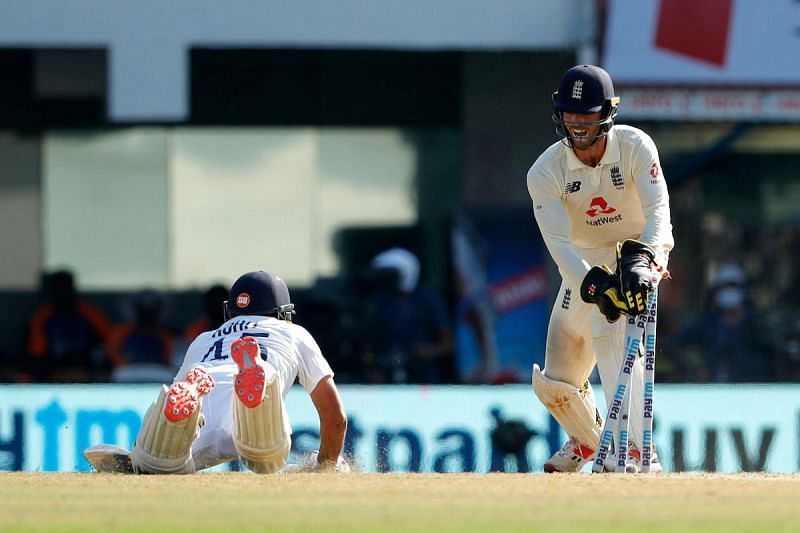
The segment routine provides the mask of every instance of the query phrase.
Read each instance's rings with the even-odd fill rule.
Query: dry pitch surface
[[[350,474],[293,474],[266,476],[239,473],[207,474],[180,477],[81,474],[4,473],[0,475],[0,531],[40,530],[109,531],[205,531],[209,530],[252,531],[424,531],[635,531],[646,527],[648,531],[797,531],[800,527],[800,475],[702,475],[668,474],[659,476],[566,474],[553,476],[514,474]]]

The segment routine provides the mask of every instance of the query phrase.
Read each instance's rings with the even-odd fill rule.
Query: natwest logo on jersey
[[[599,214],[609,214],[614,213],[616,209],[608,205],[607,201],[602,197],[596,197],[591,200],[589,210],[586,211],[586,214],[591,217],[595,217]]]
[[[606,216],[616,213],[616,208],[608,204],[608,202],[602,197],[595,197],[590,201],[589,209],[585,212],[591,219],[585,221],[588,225],[595,226],[603,225],[609,223],[618,222],[622,220],[622,215],[618,213],[612,216]]]

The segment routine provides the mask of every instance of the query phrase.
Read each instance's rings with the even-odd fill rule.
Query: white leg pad
[[[135,473],[166,474],[187,474],[195,471],[191,455],[191,445],[197,434],[202,423],[202,416],[199,408],[189,417],[179,422],[170,422],[164,415],[164,407],[168,390],[167,386],[163,386],[158,398],[150,407],[145,414],[142,425],[131,453],[131,461]]]
[[[267,474],[279,471],[287,462],[291,446],[291,433],[284,407],[280,384],[277,376],[273,375],[271,383],[266,386],[266,392],[263,401],[254,408],[248,408],[233,394],[233,433],[235,446],[243,463],[253,472]]]
[[[587,381],[583,387],[579,389],[569,384],[550,379],[534,363],[533,368],[532,382],[535,393],[568,435],[589,448],[596,450],[599,444],[603,421],[597,410],[592,387]]]

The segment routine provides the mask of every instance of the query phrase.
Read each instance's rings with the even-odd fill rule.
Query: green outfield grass
[[[797,531],[800,527],[800,475],[623,475],[423,474],[293,474],[266,476],[239,473],[205,474],[179,477],[89,474],[0,473],[0,531],[50,530],[99,531],[261,531],[581,531],[676,531]]]

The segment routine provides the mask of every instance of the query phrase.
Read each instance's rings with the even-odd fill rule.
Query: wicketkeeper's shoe
[[[246,336],[233,342],[231,346],[231,354],[238,367],[239,371],[234,380],[234,391],[239,400],[247,407],[251,409],[261,404],[265,393],[268,373],[274,379],[274,373],[269,370],[260,356],[260,348],[255,338],[251,336]]]
[[[641,472],[641,451],[631,442],[627,463],[628,465],[632,465],[636,467],[636,472]],[[654,443],[651,447],[652,448],[650,467],[650,473],[660,473],[664,471],[660,463]]]
[[[556,452],[544,465],[544,473],[566,473],[579,472],[585,465],[593,460],[596,451],[584,445],[571,437],[561,449]]]
[[[201,367],[195,367],[188,372],[185,380],[173,383],[166,396],[164,407],[164,414],[169,422],[179,422],[185,420],[195,413],[200,406],[200,398],[210,392],[215,386],[215,379]]]

